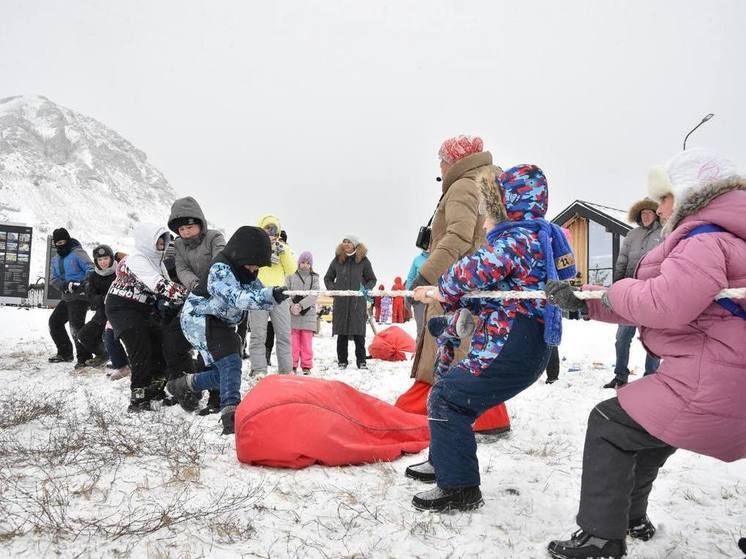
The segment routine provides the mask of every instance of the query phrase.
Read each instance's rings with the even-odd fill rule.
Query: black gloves
[[[580,290],[573,287],[567,283],[560,281],[553,281],[551,280],[547,282],[544,290],[547,298],[547,302],[556,306],[563,310],[572,312],[576,311],[587,312],[587,307],[586,302],[576,297],[573,293]]]
[[[156,308],[159,313],[165,318],[171,318],[175,316],[179,313],[184,302],[183,300],[173,300],[165,298],[159,298],[156,302]]]
[[[286,300],[289,296],[284,294],[286,290],[287,292],[287,287],[283,286],[273,287],[272,295],[277,304],[279,304]]]
[[[421,274],[418,274],[412,284],[412,290],[413,290],[417,287],[424,286],[428,286],[432,284],[426,280]]]
[[[80,292],[82,287],[82,283],[80,282],[68,281],[65,286],[65,290],[69,293],[76,293]]]
[[[428,320],[427,327],[430,335],[436,338],[440,336],[444,332],[448,326],[449,322],[446,316],[441,315],[433,317]]]

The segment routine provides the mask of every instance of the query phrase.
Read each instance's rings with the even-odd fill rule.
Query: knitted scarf
[[[487,240],[491,244],[503,233],[520,227],[536,232],[543,251],[547,280],[568,280],[574,278],[576,274],[575,259],[571,248],[561,228],[557,225],[549,222],[542,218],[537,218],[528,220],[510,220],[500,223],[487,234]],[[547,302],[545,307],[544,318],[545,323],[544,334],[544,340],[548,345],[555,346],[560,344],[562,333],[562,314],[561,309]]]

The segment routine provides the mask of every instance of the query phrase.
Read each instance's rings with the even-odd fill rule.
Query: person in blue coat
[[[406,290],[412,290],[414,286],[414,282],[418,275],[421,267],[427,260],[429,256],[429,251],[424,250],[413,259],[408,275],[405,282],[405,286]],[[412,309],[416,324],[417,336],[418,342],[424,325],[425,304],[418,301],[412,301]]]
[[[169,381],[165,389],[175,397],[186,411],[194,411],[195,395],[204,390],[220,389],[221,420],[224,435],[233,434],[235,430],[235,409],[240,401],[241,367],[241,341],[235,329],[248,310],[269,310],[287,299],[285,286],[266,287],[257,279],[259,266],[270,266],[272,250],[269,237],[261,227],[242,226],[236,231],[224,248],[213,260],[209,268],[187,298],[181,313],[181,326],[186,339],[199,351],[209,369],[203,372],[184,375]]]
[[[84,326],[89,304],[83,285],[87,274],[95,269],[91,260],[78,240],[71,238],[65,227],[53,230],[53,240],[56,252],[51,261],[51,283],[62,295],[62,299],[55,308],[49,319],[49,331],[57,350],[56,354],[48,359],[51,363],[74,361],[73,346],[64,325],[69,322],[75,346],[75,354],[77,358],[76,369],[86,366],[86,361],[93,357],[92,353],[77,340],[77,333]]]

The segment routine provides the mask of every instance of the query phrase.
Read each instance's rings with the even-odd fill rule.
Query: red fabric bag
[[[426,416],[409,413],[378,399],[360,392],[342,382],[287,375],[271,375],[263,379],[244,398],[236,409],[236,452],[240,462],[257,465],[291,468],[302,468],[316,463],[329,466],[336,466],[394,460],[403,453],[418,453],[429,445],[429,432]]]
[[[412,387],[397,399],[395,406],[405,411],[418,414],[427,415],[427,400],[429,396],[431,385],[416,380]],[[505,404],[503,403],[489,409],[479,416],[472,426],[473,431],[477,432],[481,432],[497,430],[506,430],[510,429],[510,419]]]
[[[416,350],[416,342],[411,336],[399,327],[395,326],[391,326],[377,333],[369,347],[369,353],[372,358],[388,361],[404,361],[407,357],[404,352],[414,353]]]

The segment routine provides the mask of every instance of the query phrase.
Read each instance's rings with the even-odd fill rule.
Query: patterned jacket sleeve
[[[510,276],[520,277],[530,273],[534,263],[534,258],[531,254],[529,237],[524,234],[514,234],[501,237],[492,245],[486,244],[475,252],[464,257],[451,267],[439,280],[440,293],[444,297],[443,308],[447,311],[451,311],[456,308],[466,306],[461,300],[464,295],[472,291],[487,290],[497,282]]]
[[[234,275],[229,266],[221,263],[216,263],[209,269],[207,290],[210,295],[217,298],[226,305],[241,310],[268,310],[273,306],[274,300],[271,287],[263,288],[259,282],[255,282],[249,287],[243,287]]]

